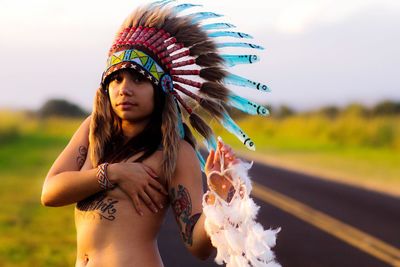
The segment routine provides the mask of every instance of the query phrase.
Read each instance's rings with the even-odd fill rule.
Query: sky
[[[237,25],[236,30],[250,34],[255,38],[249,42],[264,46],[265,50],[232,50],[222,52],[236,54],[256,54],[262,58],[258,64],[233,67],[230,72],[270,85],[272,92],[262,93],[252,89],[231,88],[237,93],[264,104],[279,105],[284,104],[300,110],[316,108],[326,105],[344,105],[355,102],[372,105],[385,99],[400,101],[400,0],[264,0],[230,1],[192,0],[196,4],[201,3],[204,7],[187,10],[184,14],[200,11],[211,11],[225,15],[222,19],[205,22],[228,22]],[[65,0],[0,0],[0,56],[2,60],[0,75],[1,87],[0,108],[37,109],[49,98],[64,98],[91,110],[95,90],[98,86],[105,63],[108,49],[117,30],[124,19],[136,6],[147,1]]]

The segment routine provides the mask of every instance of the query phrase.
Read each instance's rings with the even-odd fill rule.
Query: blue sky
[[[263,82],[272,87],[272,93],[264,94],[241,88],[233,88],[238,93],[243,93],[260,102],[272,104],[287,104],[298,109],[308,109],[330,104],[343,105],[354,101],[369,104],[385,99],[400,100],[400,79],[398,74],[400,67],[400,1],[394,0],[333,1],[329,0],[249,0],[244,2],[223,0],[190,1],[204,4],[203,10],[212,11],[226,15],[220,21],[229,22],[238,26],[237,30],[249,33],[256,38],[251,41],[267,48],[259,54],[261,61],[255,65],[235,67],[231,71]],[[135,6],[146,1],[64,0],[53,1],[49,0],[22,1],[0,0],[0,55],[2,62],[0,76],[3,94],[0,100],[0,108],[39,108],[48,98],[66,98],[90,110],[94,94],[99,82],[106,58],[106,54],[114,35],[120,24]]]

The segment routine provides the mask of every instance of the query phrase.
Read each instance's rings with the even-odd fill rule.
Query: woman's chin
[[[122,112],[117,115],[119,116],[121,120],[132,122],[141,122],[149,119],[150,116],[148,116],[141,114],[135,114],[131,112]]]

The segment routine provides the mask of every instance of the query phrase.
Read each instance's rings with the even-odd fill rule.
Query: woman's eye
[[[137,83],[140,83],[144,81],[144,77],[137,75],[139,76],[134,77],[134,81]]]
[[[116,76],[112,76],[110,79],[110,83],[113,82],[117,82],[118,83],[122,82],[122,77],[118,75],[114,75]]]

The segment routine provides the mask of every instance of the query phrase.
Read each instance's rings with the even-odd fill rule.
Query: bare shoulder
[[[195,150],[186,140],[180,140],[180,142],[178,152],[178,163],[185,163],[182,165],[186,165],[190,163],[197,163],[198,165],[198,161]]]
[[[191,176],[195,175],[197,176],[201,176],[201,171],[199,161],[196,154],[195,150],[187,141],[183,140],[181,140],[179,146],[175,174],[179,176],[181,175],[179,174],[185,174],[185,176],[189,175]]]

